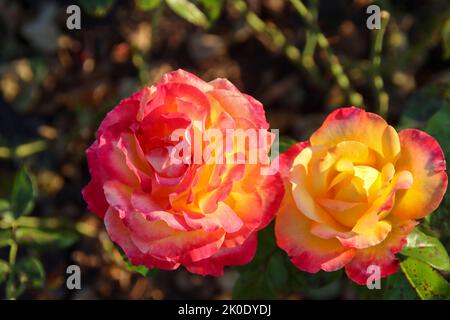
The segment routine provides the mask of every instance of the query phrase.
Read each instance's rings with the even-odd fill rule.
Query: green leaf
[[[21,295],[22,295],[27,288],[41,288],[45,281],[45,271],[42,264],[38,259],[30,257],[26,257],[19,260],[12,271],[13,273],[13,277],[7,281],[6,288],[6,297],[9,299],[17,299]]]
[[[11,230],[7,229],[9,230],[0,230],[0,248],[7,246],[9,246],[12,238],[12,234]]]
[[[9,201],[8,201],[5,199],[0,199],[0,215],[9,210],[10,208],[10,206]]]
[[[31,247],[42,250],[57,250],[69,247],[76,242],[78,238],[78,234],[72,231],[68,230],[54,230],[42,228],[38,228],[18,227],[15,233],[16,241],[21,245]]]
[[[269,261],[267,268],[267,273],[268,279],[272,285],[274,289],[280,292],[286,289],[289,279],[289,271],[286,265],[284,258],[284,253],[280,251],[276,251]]]
[[[212,22],[216,21],[220,16],[224,4],[224,0],[200,0],[200,2],[204,8],[209,19],[211,23]]]
[[[279,138],[279,150],[280,154],[286,151],[296,143],[297,143],[297,141],[289,137],[283,136]]]
[[[415,300],[419,299],[418,295],[412,287],[405,275],[400,269],[399,271],[387,277],[383,285],[383,281],[382,284],[383,293],[382,298],[386,300]]]
[[[6,279],[9,272],[9,265],[6,261],[2,260],[0,260],[0,284],[2,284]]]
[[[45,279],[45,272],[44,268],[42,264],[39,260],[35,258],[31,258],[27,257],[22,259],[16,264],[15,269],[16,275],[20,283],[26,283],[26,286],[32,288],[39,288],[43,286]]]
[[[111,10],[114,5],[115,1],[116,0],[78,0],[82,8],[90,15],[92,15],[98,17],[102,17],[108,14]]]
[[[12,190],[11,199],[11,210],[13,214],[16,218],[30,213],[33,209],[36,196],[37,192],[37,188],[34,179],[25,168],[22,168],[17,174],[15,178]]]
[[[408,258],[400,264],[402,270],[411,284],[414,288],[421,299],[425,300],[442,299],[450,299],[450,284],[437,272],[424,262],[413,258]]]
[[[437,112],[450,104],[449,99],[450,90],[447,85],[433,84],[424,87],[414,92],[406,102],[402,114],[398,128],[399,130],[409,128],[423,128],[429,119]]]
[[[341,282],[343,271],[339,270],[334,272],[330,272],[320,271],[314,274],[301,271],[295,267],[293,263],[288,261],[291,274],[289,284],[291,292],[298,292],[310,299],[332,299],[338,297],[341,289]]]
[[[184,19],[193,24],[202,27],[207,27],[209,24],[207,17],[204,14],[196,5],[191,2],[187,0],[166,0],[167,5],[171,8],[171,10]]]
[[[428,133],[434,137],[439,143],[444,152],[446,157],[450,156],[450,101],[437,112],[429,119],[424,129]]]
[[[156,8],[161,4],[161,0],[135,0],[136,7],[140,10],[145,11],[150,11]]]
[[[131,263],[126,255],[120,247],[116,246],[116,247],[120,253],[123,259],[125,264],[130,271],[135,272],[145,277],[152,277],[156,275],[159,269],[155,268],[148,268],[142,265],[138,266],[134,265]]]
[[[404,255],[415,258],[430,265],[431,266],[439,270],[446,271],[450,271],[450,259],[446,250],[442,243],[436,238],[431,236],[426,235],[417,228],[416,228],[407,236],[407,244],[400,253]]]
[[[431,135],[437,140],[441,147],[447,160],[447,172],[450,168],[450,144],[450,89],[448,89],[446,103],[443,107],[430,118],[426,124],[424,130]],[[433,230],[438,232],[439,238],[442,239],[445,235],[450,237],[450,189],[448,189],[441,204],[437,210],[425,218],[426,221]]]
[[[450,19],[447,19],[447,20],[443,28],[442,33],[443,43],[443,47],[444,59],[449,59],[450,57]]]
[[[282,256],[276,254],[277,247],[275,242],[274,235],[273,224],[272,224],[258,233],[258,247],[254,259],[248,264],[238,269],[240,271],[240,275],[233,289],[233,299],[272,299],[277,297],[276,287],[280,286],[280,281],[283,282],[284,276],[278,278],[277,274],[277,270],[282,269],[281,263],[277,261],[273,262],[272,259],[278,259]]]
[[[233,299],[274,299],[277,295],[275,289],[270,281],[266,272],[251,271],[251,272],[248,271],[241,274],[233,289]]]

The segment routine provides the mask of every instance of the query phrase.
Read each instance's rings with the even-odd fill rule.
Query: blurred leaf
[[[203,27],[207,27],[209,23],[207,18],[200,9],[191,2],[187,0],[165,0],[167,4],[171,9],[173,11],[178,15],[189,22],[198,26]]]
[[[6,284],[6,295],[7,299],[16,299],[21,295],[22,295],[26,288],[26,284],[25,283],[21,283],[14,281],[7,281]]]
[[[422,261],[439,270],[446,271],[450,271],[450,259],[447,252],[445,248],[442,244],[437,238],[426,235],[417,228],[416,228],[407,236],[407,244],[400,253],[404,255],[415,258]]]
[[[125,264],[130,271],[135,272],[145,277],[151,277],[155,276],[159,269],[155,268],[148,268],[144,266],[136,266],[131,263],[126,255],[120,247],[116,246],[116,247],[120,253],[123,259]]]
[[[447,158],[450,156],[450,102],[446,104],[437,112],[429,119],[424,129],[428,133],[434,137],[439,143],[445,154]]]
[[[136,7],[140,10],[145,11],[149,11],[154,9],[160,5],[161,4],[161,0],[135,0]]]
[[[249,264],[238,268],[240,276],[233,289],[233,299],[273,299],[285,295],[293,293],[299,293],[310,298],[326,299],[338,296],[340,289],[340,280],[342,275],[342,271],[332,272],[320,272],[313,274],[308,273],[298,270],[290,260],[285,252],[278,248],[274,235],[274,228],[273,223],[258,233],[258,247],[254,258]]]
[[[289,279],[289,272],[284,260],[284,253],[280,251],[276,251],[271,258],[267,267],[267,272],[269,280],[272,284],[274,288],[279,292],[285,290]]]
[[[447,20],[443,28],[442,33],[443,43],[443,47],[444,59],[449,59],[450,57],[450,19],[447,19]]]
[[[0,199],[0,215],[9,210],[10,206],[9,202],[5,199]]]
[[[276,292],[273,287],[272,283],[270,281],[266,272],[250,271],[246,271],[241,274],[233,289],[233,299],[274,299],[276,296]]]
[[[387,277],[384,285],[382,285],[383,291],[382,298],[386,300],[418,300],[419,298],[417,294],[408,281],[403,272],[401,270]]]
[[[279,261],[271,261],[274,259],[280,259],[281,256],[276,254],[277,247],[275,241],[273,231],[273,223],[266,228],[262,230],[258,233],[258,247],[254,259],[248,264],[242,267],[238,268],[240,275],[233,289],[233,299],[272,299],[277,296],[276,287],[279,287],[285,277],[284,275],[278,276],[277,272],[281,270],[281,274],[285,272]]]
[[[43,286],[45,279],[45,272],[44,268],[42,264],[39,259],[27,257],[18,261],[15,267],[16,271],[16,275],[20,283],[26,283],[26,286],[32,288],[39,288]]]
[[[82,8],[90,15],[96,16],[98,17],[102,17],[108,14],[114,5],[115,1],[116,0],[78,0]]]
[[[224,0],[200,0],[200,2],[203,6],[210,21],[213,22],[217,20],[220,16],[224,4]]]
[[[15,235],[17,242],[21,245],[32,247],[42,250],[52,250],[63,249],[70,246],[76,242],[78,238],[78,234],[72,231],[68,230],[53,230],[42,228],[34,228],[20,227],[16,229]]]
[[[2,260],[0,260],[0,284],[1,284],[6,280],[9,270],[9,265],[6,261]]]
[[[450,104],[449,96],[450,92],[448,86],[444,85],[433,84],[424,87],[414,92],[405,104],[398,128],[399,130],[409,128],[422,128],[433,115],[437,112]]]
[[[19,158],[24,158],[43,151],[47,148],[47,145],[45,141],[39,140],[37,141],[31,142],[20,145],[15,148],[15,156]]]
[[[449,169],[450,161],[447,159],[450,159],[450,102],[445,105],[429,119],[424,129],[428,133],[434,137],[439,143],[444,153],[444,155],[447,160],[447,172]],[[450,236],[450,189],[447,189],[447,191],[442,202],[436,211],[424,218],[431,228],[439,233],[441,238],[443,235]]]
[[[11,199],[11,209],[15,217],[28,214],[33,210],[34,204],[37,192],[37,188],[34,179],[24,167],[18,173],[15,178],[12,190]]]
[[[450,284],[437,272],[425,263],[413,258],[408,258],[400,264],[402,270],[411,284],[418,294],[420,298],[424,300],[443,299],[450,299]]]
[[[283,136],[281,136],[279,140],[279,150],[280,154],[286,151],[297,142],[297,141],[289,137]]]
[[[330,272],[320,271],[316,273],[308,273],[297,269],[291,261],[286,261],[289,263],[290,271],[290,279],[289,284],[291,292],[298,292],[310,299],[329,299],[336,298],[339,294],[341,290],[341,281],[343,273],[343,270],[339,270],[334,272]]]
[[[1,230],[0,228],[0,248],[11,245],[10,244],[10,240],[12,239],[12,234],[11,230]]]

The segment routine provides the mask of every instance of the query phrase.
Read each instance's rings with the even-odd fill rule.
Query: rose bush
[[[301,270],[314,273],[320,270],[333,271],[344,267],[349,278],[359,284],[365,284],[372,271],[368,272],[369,265],[379,266],[381,278],[396,272],[399,264],[394,255],[404,247],[406,237],[417,224],[416,220],[423,218],[437,208],[447,188],[447,179],[444,155],[436,140],[424,132],[414,129],[407,129],[398,133],[379,116],[353,107],[335,110],[311,137],[309,141],[296,144],[280,156],[280,166],[286,192],[276,220],[275,228],[277,244],[288,253],[293,263]]]
[[[241,93],[228,80],[218,79],[208,83],[185,71],[179,70],[165,75],[160,82],[148,87],[124,100],[108,114],[98,129],[96,140],[87,151],[88,163],[92,179],[82,192],[90,210],[103,219],[108,233],[113,241],[120,246],[133,264],[171,270],[183,265],[191,272],[203,275],[222,275],[224,266],[245,264],[251,260],[256,250],[256,232],[268,224],[274,216],[283,196],[283,184],[279,175],[261,175],[261,168],[269,165],[258,162],[254,164],[212,161],[199,163],[192,161],[192,154],[213,142],[207,139],[196,144],[192,137],[213,128],[222,132],[228,129],[252,129],[265,131],[269,128],[262,105],[251,97]],[[172,134],[181,130],[186,133],[180,137],[189,152],[177,149],[179,141],[174,140]],[[226,157],[243,151],[227,147],[224,152]],[[270,142],[257,147],[265,153],[269,152]]]

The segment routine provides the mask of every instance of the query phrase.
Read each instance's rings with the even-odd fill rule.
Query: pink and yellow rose
[[[113,241],[120,246],[133,264],[172,270],[182,265],[192,272],[203,275],[222,275],[224,266],[245,264],[253,258],[256,248],[256,232],[267,225],[273,218],[283,196],[283,184],[279,175],[261,175],[261,169],[269,164],[219,163],[213,161],[198,163],[190,160],[191,154],[177,148],[179,141],[174,141],[172,134],[177,131],[187,133],[180,139],[194,155],[197,148],[204,148],[212,141],[202,141],[199,147],[191,137],[212,128],[222,131],[229,129],[248,129],[265,130],[269,128],[261,103],[242,93],[227,80],[217,79],[208,83],[185,71],[179,70],[165,75],[160,82],[148,87],[124,100],[108,114],[98,129],[96,140],[87,151],[88,163],[92,179],[82,192],[90,210],[103,219],[108,233]],[[225,149],[225,156],[239,152],[234,147]],[[266,154],[270,147],[269,143],[260,147]],[[178,161],[180,157],[187,161]]]
[[[335,110],[311,137],[309,141],[296,144],[280,157],[280,166],[286,192],[276,219],[275,233],[278,245],[287,252],[294,264],[301,270],[314,273],[320,270],[333,271],[344,268],[349,278],[359,284],[365,284],[370,275],[369,266],[374,265],[379,267],[381,278],[393,273],[399,268],[395,256],[405,244],[405,239],[420,219],[429,214],[437,208],[447,188],[447,178],[445,161],[442,150],[434,138],[419,130],[409,129],[398,132],[379,116],[353,107]]]

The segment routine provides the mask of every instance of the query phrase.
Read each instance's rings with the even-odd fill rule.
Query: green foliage
[[[25,215],[29,214],[32,210],[34,206],[34,202],[36,197],[37,191],[36,183],[27,170],[24,168],[19,171],[15,178],[12,191],[11,198],[11,210],[15,218]]]
[[[444,271],[450,271],[450,259],[447,252],[445,248],[440,241],[436,238],[425,234],[418,229],[420,228],[415,228],[408,236],[407,241],[407,245],[402,249],[401,253],[406,256],[412,257],[421,261],[428,264],[434,268]]]
[[[7,277],[9,270],[9,266],[7,262],[3,260],[0,260],[0,284],[2,284],[7,278]]]
[[[79,0],[79,2],[82,8],[90,15],[96,16],[98,17],[102,17],[108,14],[114,5],[115,4],[115,0]]]
[[[399,270],[398,272],[391,275],[385,280],[385,284],[382,285],[383,291],[382,298],[388,300],[418,300],[419,298],[417,294],[412,287],[402,270]]]
[[[78,234],[73,231],[69,230],[54,230],[43,228],[39,228],[19,227],[15,232],[15,238],[19,245],[23,245],[41,250],[58,250],[66,248],[72,245],[76,242],[78,238]]]
[[[258,248],[254,259],[248,264],[239,268],[240,276],[235,285],[233,292],[233,299],[272,299],[291,294],[299,294],[308,298],[326,299],[334,297],[338,294],[340,289],[339,284],[342,272],[319,272],[315,274],[306,273],[299,270],[292,264],[285,252],[277,247],[274,235],[273,224],[272,224],[258,233]]]
[[[434,270],[427,264],[419,260],[412,258],[408,258],[401,263],[401,268],[409,281],[416,291],[420,298],[424,300],[445,299],[450,299],[450,285],[439,273]]]
[[[21,295],[29,288],[40,288],[44,284],[45,278],[45,272],[42,264],[38,258],[24,255],[16,262],[19,248],[25,249],[56,250],[65,248],[75,243],[78,238],[78,233],[73,230],[62,228],[62,219],[57,219],[30,217],[24,216],[31,213],[34,207],[37,193],[37,187],[34,177],[23,167],[16,175],[12,187],[10,202],[4,199],[0,199],[0,247],[10,247],[9,252],[9,261],[0,260],[0,283],[6,281],[6,297],[9,299],[16,299]]]
[[[9,246],[11,238],[12,238],[12,231],[10,230],[1,230],[0,228],[0,248],[7,246]]]
[[[32,257],[28,257],[20,260],[16,265],[16,272],[19,276],[20,281],[26,283],[27,287],[33,288],[37,288],[42,287],[45,281],[45,272],[44,268],[42,264],[38,259]]]
[[[143,11],[150,11],[158,7],[162,2],[162,0],[135,0],[136,7]]]
[[[210,22],[213,22],[217,20],[220,16],[225,1],[223,0],[200,0],[200,2],[204,8],[206,12],[208,18]]]
[[[277,253],[277,249],[273,233],[273,224],[259,232],[258,237],[258,248],[254,259],[248,264],[240,268],[240,276],[233,290],[233,299],[274,299],[277,295],[277,288],[283,287],[287,280],[287,271],[282,258],[281,253]]]
[[[193,3],[187,0],[165,0],[170,9],[178,15],[187,21],[191,23],[200,27],[208,27],[209,23],[208,19],[202,11]]]
[[[139,274],[145,277],[153,277],[157,274],[159,270],[155,268],[148,268],[144,266],[136,266],[131,263],[128,258],[120,247],[116,246],[117,249],[120,253],[127,268],[131,271]]]
[[[430,118],[425,126],[424,130],[435,138],[439,143],[444,153],[444,155],[447,160],[447,172],[449,172],[450,158],[450,91],[449,89],[443,107]],[[426,221],[431,229],[436,232],[441,239],[445,237],[450,237],[450,192],[448,188],[447,191],[441,204],[437,210],[425,218]],[[448,246],[446,250],[450,250]]]
[[[438,141],[440,145],[443,150],[446,157],[450,156],[450,100],[444,104],[442,108],[431,117],[428,121],[424,129],[428,133],[434,137]]]
[[[450,19],[447,19],[442,31],[443,45],[444,58],[449,60],[450,56]]]
[[[283,136],[279,138],[279,150],[280,154],[286,151],[296,143],[297,143],[297,141],[289,137]]]
[[[423,128],[431,117],[438,111],[450,105],[450,91],[448,86],[435,84],[424,87],[413,93],[404,106],[398,129],[415,128]]]
[[[11,272],[11,276],[8,280],[6,288],[6,296],[10,299],[14,299],[23,294],[27,288],[33,289],[40,288],[44,285],[45,279],[45,272],[44,268],[42,264],[38,259],[30,257],[21,259],[15,266],[14,270]]]

